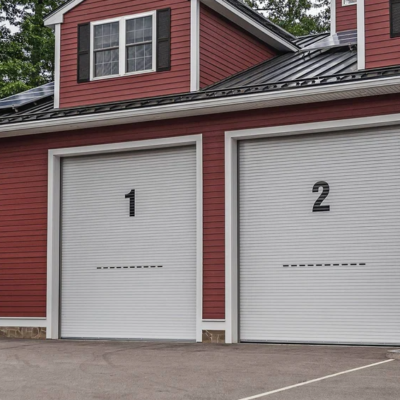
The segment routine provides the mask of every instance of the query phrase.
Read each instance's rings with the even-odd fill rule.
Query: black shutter
[[[400,35],[400,0],[391,0],[390,3],[390,10],[391,30],[391,37],[399,37]]]
[[[77,79],[78,83],[87,82],[90,80],[90,23],[85,23],[87,24],[82,24],[78,25],[78,64]]]
[[[171,8],[157,10],[157,71],[167,71],[171,69]]]

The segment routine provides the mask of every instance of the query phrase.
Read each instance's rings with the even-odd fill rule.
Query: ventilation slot
[[[316,267],[324,267],[351,266],[365,266],[368,264],[364,263],[321,263],[319,264],[284,264],[283,267],[286,268],[297,268]]]
[[[164,267],[161,265],[139,265],[137,266],[122,266],[100,267],[96,267],[97,270],[120,270],[139,269],[159,269]]]

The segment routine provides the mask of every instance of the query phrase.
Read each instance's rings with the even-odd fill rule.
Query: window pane
[[[98,77],[110,75],[115,75],[119,73],[119,49],[114,49],[112,50],[108,50],[95,52],[95,77]]]
[[[94,49],[96,50],[103,49],[111,47],[117,47],[119,44],[119,22],[112,23],[99,25],[94,26]]]
[[[152,69],[152,44],[147,44],[143,45],[138,45],[132,46],[127,48],[127,72],[134,72],[139,71],[148,70]]]
[[[152,40],[152,29],[153,19],[151,15],[147,17],[143,17],[130,20],[126,21],[126,30],[127,44],[134,44]]]

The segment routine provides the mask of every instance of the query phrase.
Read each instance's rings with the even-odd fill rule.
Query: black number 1
[[[321,206],[322,202],[326,199],[329,194],[330,190],[329,185],[327,182],[323,181],[319,181],[314,185],[313,189],[313,193],[317,193],[319,192],[319,188],[322,186],[323,190],[320,196],[315,203],[313,207],[313,212],[328,212],[330,211],[330,207],[329,205]]]

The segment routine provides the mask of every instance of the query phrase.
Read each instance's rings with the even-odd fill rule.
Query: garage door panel
[[[239,146],[240,195],[240,323],[241,339],[247,341],[337,342],[345,343],[400,343],[400,320],[394,312],[400,308],[400,208],[398,200],[400,193],[400,141],[398,132],[381,133],[341,133],[241,142]],[[329,195],[321,205],[330,205],[330,212],[313,212],[313,205],[321,193],[312,193],[314,183],[326,181],[330,188]]]
[[[84,337],[168,339],[195,339],[196,305],[196,157],[194,147],[64,159],[63,166],[62,243],[62,337]],[[135,189],[135,217],[130,217],[130,200],[124,196]]]

